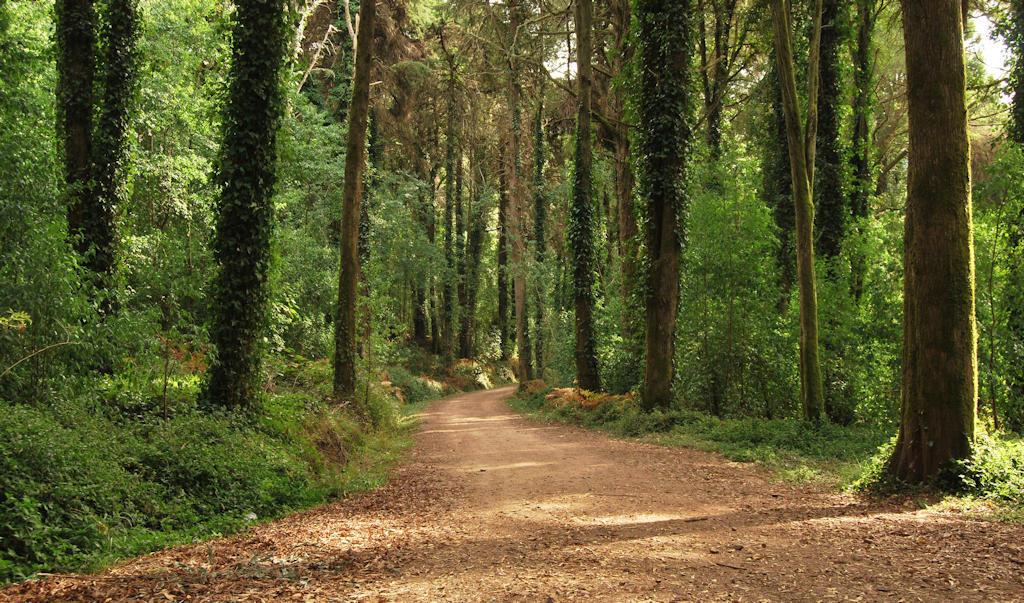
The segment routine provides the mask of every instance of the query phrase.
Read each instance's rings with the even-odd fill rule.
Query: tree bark
[[[360,18],[351,103],[349,111],[349,126],[346,149],[345,176],[342,203],[342,229],[341,233],[338,314],[335,324],[334,396],[337,401],[353,398],[356,385],[356,309],[360,268],[358,254],[359,220],[363,184],[362,180],[369,101],[369,85],[376,13],[376,0],[364,0],[360,7]]]
[[[853,108],[854,131],[853,135],[852,166],[853,177],[850,202],[851,216],[856,224],[860,225],[868,214],[868,203],[873,186],[870,161],[871,155],[871,137],[869,125],[873,85],[873,60],[872,53],[874,22],[874,0],[857,0],[857,44],[855,54],[855,70],[854,74],[855,88]],[[859,255],[852,258],[853,292],[855,299],[859,302],[863,294],[866,265],[866,258]]]
[[[824,418],[823,386],[818,349],[818,324],[813,242],[813,215],[812,190],[815,141],[817,76],[817,43],[820,39],[820,32],[815,34],[811,50],[808,90],[808,116],[806,125],[802,131],[796,87],[789,20],[784,0],[770,0],[775,40],[777,64],[785,114],[795,209],[797,249],[797,270],[800,306],[800,342],[799,361],[801,380],[801,399],[802,413],[805,420],[819,421]],[[818,0],[814,28],[821,30],[821,0]]]
[[[543,126],[544,86],[542,82],[537,105],[534,136],[534,223],[535,257],[538,268],[537,274],[545,274],[544,267],[546,248],[545,228],[547,199],[544,190],[544,130]],[[544,337],[543,332],[544,308],[544,280],[542,279],[535,288],[535,329],[534,333],[536,370],[539,378],[543,379],[544,357]]]
[[[641,405],[647,410],[668,406],[671,401],[671,387],[674,370],[674,348],[682,241],[687,207],[685,184],[688,150],[691,134],[688,120],[691,102],[689,95],[693,0],[638,0],[636,18],[639,26],[638,47],[640,83],[638,109],[638,184],[647,212],[645,224],[648,259],[646,295],[645,345],[646,357]]]
[[[907,198],[904,243],[904,336],[902,394],[899,433],[888,468],[893,476],[914,484],[932,479],[950,460],[969,457],[974,436],[977,390],[977,340],[975,316],[973,231],[970,180],[970,147],[967,129],[965,61],[959,0],[901,0],[906,55],[909,134]]]
[[[594,250],[592,189],[591,93],[593,80],[591,63],[592,45],[592,0],[576,0],[576,24],[578,77],[576,145],[570,232],[573,260],[574,305],[575,313],[575,362],[578,387],[585,390],[599,391],[601,386],[598,371],[592,314],[594,302],[593,281],[593,262]]]
[[[501,359],[509,359],[509,347],[510,341],[508,323],[509,312],[508,307],[508,295],[509,291],[508,282],[508,252],[509,214],[509,195],[507,171],[506,166],[502,166],[499,170],[499,196],[498,219],[497,266],[497,324],[499,332],[499,340]]]

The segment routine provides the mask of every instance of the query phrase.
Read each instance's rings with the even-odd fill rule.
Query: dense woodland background
[[[608,421],[634,421],[624,432],[667,431],[707,419],[813,425],[790,432],[797,439],[855,437],[872,449],[897,431],[901,396],[908,149],[907,79],[900,3],[887,0],[793,1],[790,23],[796,93],[806,115],[809,75],[818,73],[813,171],[814,244],[822,413],[809,408],[801,374],[797,231],[783,95],[769,3],[757,0],[607,1],[382,0],[357,45],[360,3],[319,0],[232,2],[217,0],[4,0],[0,10],[0,582],[226,530],[377,482],[374,467],[404,440],[400,406],[453,391],[514,380],[621,395],[602,410]],[[1019,505],[1024,490],[1018,434],[1024,427],[1024,160],[1015,120],[1024,48],[1024,2],[964,3],[975,274],[979,435],[996,469],[957,465],[960,479]],[[348,133],[356,99],[355,57],[368,58],[365,139]],[[678,300],[664,321],[647,305],[678,274]],[[1010,65],[1006,75],[986,70],[980,48],[1006,44]],[[359,294],[339,304],[339,265],[347,267]],[[666,389],[654,389],[649,358],[667,358]],[[365,147],[365,170],[346,173],[346,158]],[[676,264],[659,259],[672,235],[679,235]],[[651,333],[673,319],[677,325],[653,347]]]

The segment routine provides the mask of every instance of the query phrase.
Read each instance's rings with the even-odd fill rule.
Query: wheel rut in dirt
[[[435,402],[424,411],[415,449],[386,487],[258,527],[237,537],[163,551],[125,563],[97,576],[58,576],[0,591],[0,600],[101,599],[215,600],[526,601],[599,600],[617,601],[800,600],[843,599],[884,600],[1024,600],[1024,527],[988,522],[773,482],[747,465],[731,463],[714,454],[619,440],[578,428],[529,420],[510,411],[504,400],[515,391],[511,387],[456,396]]]

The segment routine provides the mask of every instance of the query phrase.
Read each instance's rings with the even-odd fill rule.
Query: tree
[[[591,64],[592,44],[592,0],[576,0],[576,25],[578,73],[577,82],[577,103],[576,144],[569,232],[572,253],[575,320],[575,360],[577,383],[581,389],[596,391],[600,389],[593,321],[594,294],[593,288],[594,235],[592,191],[591,90],[593,80]]]
[[[1006,32],[1007,44],[1011,52],[1011,67],[1010,80],[1012,88],[1011,119],[1009,130],[1011,140],[1020,147],[1024,147],[1024,0],[1013,0],[1010,7]],[[1008,285],[1006,293],[1009,303],[1007,325],[1011,340],[1012,357],[1009,364],[1016,367],[1007,379],[1012,396],[1024,406],[1024,264],[1011,260],[1009,264]],[[1010,248],[1016,258],[1024,258],[1024,213],[1019,213],[1010,219]],[[1024,429],[1024,407],[1007,417],[1009,423],[1019,430]]]
[[[848,217],[847,198],[844,192],[844,153],[842,147],[840,127],[840,109],[844,101],[839,60],[840,51],[845,47],[847,34],[847,17],[839,0],[823,0],[820,37],[819,86],[818,114],[813,192],[816,232],[815,248],[823,259],[832,260],[839,255],[846,232]]]
[[[534,226],[535,256],[539,274],[543,274],[543,268],[546,252],[545,228],[547,199],[544,190],[544,129],[543,125],[544,93],[543,79],[538,99],[534,129],[534,162],[535,166],[534,181]],[[543,379],[544,355],[544,341],[543,330],[544,306],[543,279],[535,289],[535,364],[539,377]]]
[[[56,3],[58,63],[58,112],[64,157],[64,177],[69,190],[68,226],[74,245],[93,275],[94,286],[105,288],[110,284],[116,262],[116,212],[123,199],[131,102],[135,93],[137,70],[138,13],[136,0],[110,0],[103,17],[101,71],[96,73],[96,16],[92,0],[62,0]],[[100,102],[95,104],[94,83],[97,74],[102,84]],[[113,310],[109,300],[103,300],[103,311]],[[93,115],[99,117],[93,129]]]
[[[770,0],[775,41],[776,59],[785,117],[795,211],[797,250],[797,271],[800,304],[800,348],[801,404],[804,420],[821,421],[824,414],[823,384],[818,351],[818,323],[813,241],[814,219],[812,192],[817,114],[817,60],[821,26],[822,0],[816,1],[814,31],[808,71],[807,120],[802,130],[795,78],[789,15],[784,0]]]
[[[210,371],[207,393],[211,403],[234,409],[253,409],[258,391],[269,292],[267,287],[273,219],[272,195],[276,176],[276,135],[283,107],[279,76],[289,35],[282,0],[241,0],[237,3],[232,45],[232,62],[217,177],[221,190],[217,205],[217,224],[213,247],[218,269],[214,285],[212,340],[216,347],[216,356]]]
[[[686,163],[690,134],[688,119],[690,101],[688,90],[690,84],[691,0],[642,0],[637,3],[639,82],[637,105],[638,125],[637,148],[638,183],[641,197],[647,206],[645,219],[647,264],[645,340],[646,357],[642,399],[645,410],[666,406],[671,402],[676,317],[678,302],[680,255],[687,206],[686,187]]]
[[[856,50],[854,56],[854,81],[855,87],[853,107],[853,116],[854,128],[851,158],[852,166],[852,185],[850,189],[850,206],[851,216],[857,224],[868,216],[868,203],[872,189],[871,156],[871,133],[869,125],[874,81],[873,59],[872,54],[875,19],[875,0],[857,0],[856,6],[857,18],[857,33]],[[865,257],[855,257],[852,265],[854,297],[859,300],[863,294],[864,274],[866,267]]]
[[[901,0],[906,57],[909,130],[907,201],[904,235],[904,333],[902,392],[899,431],[888,469],[893,476],[906,482],[919,483],[934,477],[950,460],[969,457],[974,436],[977,389],[977,339],[975,317],[973,232],[970,178],[970,146],[967,129],[965,60],[959,0]]]
[[[345,178],[343,190],[338,303],[337,317],[335,321],[334,396],[338,401],[349,398],[355,393],[356,379],[356,310],[360,269],[358,251],[360,206],[363,186],[362,173],[365,156],[365,144],[369,106],[370,71],[373,48],[376,8],[376,0],[365,0],[361,3],[359,29],[357,36],[355,66],[349,115],[349,127],[346,147]]]

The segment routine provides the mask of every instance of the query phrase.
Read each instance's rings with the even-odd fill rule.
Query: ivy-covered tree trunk
[[[844,163],[840,129],[840,108],[844,102],[840,66],[840,54],[846,48],[847,17],[841,10],[841,0],[823,0],[820,48],[818,120],[813,190],[816,232],[817,236],[815,246],[822,259],[831,260],[839,255],[846,232],[848,212],[844,190]]]
[[[455,235],[454,244],[456,291],[456,302],[453,321],[459,328],[453,328],[454,346],[457,353],[461,348],[461,337],[463,321],[468,300],[466,254],[466,223],[465,208],[463,204],[464,178],[463,154],[461,150],[457,153],[455,167]]]
[[[69,234],[76,249],[90,269],[99,275],[106,274],[108,267],[105,263],[105,232],[110,218],[92,200],[93,95],[96,39],[95,26],[96,17],[93,0],[58,0],[55,5],[57,65],[57,107],[58,129],[63,156],[63,169],[68,198],[68,220]],[[90,255],[91,248],[97,251]]]
[[[818,351],[818,323],[813,241],[814,237],[812,191],[816,125],[817,85],[817,54],[821,25],[821,0],[816,2],[814,40],[811,45],[808,80],[808,112],[806,125],[801,123],[795,79],[789,16],[784,0],[770,0],[778,71],[785,116],[795,210],[797,262],[800,308],[800,337],[799,362],[801,381],[801,406],[804,420],[819,421],[824,418],[823,384]]]
[[[363,184],[362,173],[365,160],[365,143],[368,119],[370,74],[376,16],[376,0],[364,0],[361,4],[351,102],[348,114],[349,124],[346,147],[345,176],[342,197],[342,225],[340,251],[338,313],[335,323],[335,343],[333,393],[337,401],[349,399],[355,394],[356,380],[356,310],[360,272],[358,250],[359,218]]]
[[[216,347],[216,355],[209,374],[208,395],[212,404],[235,409],[253,409],[260,389],[260,372],[268,297],[267,283],[273,222],[272,194],[276,176],[276,135],[283,107],[279,79],[289,33],[282,0],[241,0],[237,2],[232,47],[232,60],[217,181],[221,186],[213,251],[219,267],[214,286],[212,340]]]
[[[973,230],[970,179],[970,147],[967,128],[965,61],[959,0],[901,0],[906,57],[909,134],[907,200],[904,240],[904,335],[902,393],[899,433],[888,468],[893,477],[917,484],[934,477],[949,461],[968,457],[974,437],[977,390],[977,341],[975,318]]]
[[[647,272],[645,338],[646,361],[642,395],[642,406],[647,410],[670,405],[674,363],[674,342],[679,293],[679,271],[687,208],[686,181],[687,156],[691,133],[688,121],[691,102],[689,96],[693,1],[689,0],[638,0],[636,7],[636,19],[639,26],[638,49],[639,90],[637,103],[638,186],[646,207]]]
[[[857,0],[857,38],[854,56],[854,82],[855,86],[853,108],[852,185],[850,191],[850,208],[851,216],[856,223],[862,222],[868,215],[868,203],[873,186],[871,170],[871,144],[870,119],[874,82],[873,67],[874,63],[873,50],[873,40],[875,16],[874,9],[875,0]],[[866,269],[866,258],[859,256],[852,258],[853,288],[854,297],[859,301],[863,294],[864,276]]]
[[[546,236],[545,231],[547,199],[544,190],[544,130],[543,126],[544,88],[542,83],[540,90],[536,113],[534,139],[534,224],[535,258],[538,268],[537,273],[543,275],[546,250]],[[534,334],[535,356],[535,366],[539,378],[543,379],[544,359],[544,332],[543,325],[545,307],[544,300],[544,287],[546,283],[542,278],[535,288],[535,327]]]
[[[575,360],[577,383],[582,390],[600,391],[593,320],[593,309],[595,298],[593,289],[594,235],[592,193],[591,93],[593,81],[591,62],[592,46],[592,0],[576,0],[577,61],[578,67],[577,100],[578,104],[575,159],[573,179],[573,194],[570,212],[569,238],[572,255],[575,320]]]

